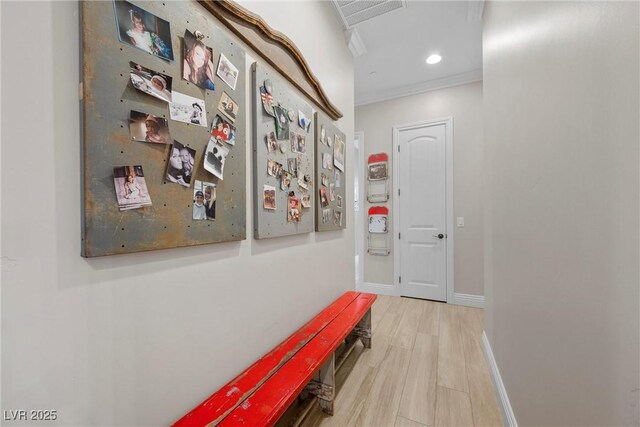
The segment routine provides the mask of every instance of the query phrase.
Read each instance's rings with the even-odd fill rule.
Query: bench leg
[[[311,381],[307,386],[305,391],[316,396],[322,411],[332,416],[334,412],[335,380],[335,356],[333,353],[331,356],[322,368],[316,373]]]
[[[360,321],[355,327],[351,334],[352,335],[360,338],[365,348],[371,348],[371,335],[372,337],[371,328],[371,308],[369,308],[367,312]]]

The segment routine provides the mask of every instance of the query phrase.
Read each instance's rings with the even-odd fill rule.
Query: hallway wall
[[[519,426],[640,425],[639,342],[639,178],[639,75],[639,3],[632,2],[489,2],[485,9],[483,37],[486,183],[485,244],[486,331]]]
[[[256,241],[251,238],[252,190],[247,190],[247,237],[245,241],[90,259],[80,258],[80,154],[78,101],[79,61],[78,2],[0,2],[2,67],[2,192],[2,409],[57,409],[57,425],[169,425],[289,335],[346,290],[355,287],[353,218],[349,215],[346,230]],[[347,135],[347,162],[351,162],[353,126],[353,61],[330,3],[320,1],[283,3],[242,1],[297,44],[330,99],[344,114],[338,125]],[[251,183],[251,150],[247,149],[247,183]],[[347,191],[347,207],[353,202],[353,191]],[[347,185],[353,182],[352,168],[348,167]],[[15,39],[27,35],[30,43]]]
[[[482,81],[361,106],[355,108],[355,131],[364,131],[364,159],[374,153],[385,152],[390,156],[389,171],[391,191],[393,170],[392,159],[392,126],[436,119],[453,116],[454,152],[454,208],[453,217],[465,217],[465,228],[455,228],[454,239],[454,268],[455,292],[476,295],[484,295],[483,276],[483,223],[482,176],[483,172],[482,127]],[[365,219],[364,224],[365,232],[364,282],[394,286],[393,270],[394,266],[393,251],[390,256],[373,256],[366,254],[368,223]],[[372,204],[366,202],[366,175],[362,175],[365,180],[365,193],[362,197],[363,205],[362,214],[366,216],[367,209],[373,205],[384,205],[389,208],[390,238],[394,235],[393,222],[393,194],[388,202]]]

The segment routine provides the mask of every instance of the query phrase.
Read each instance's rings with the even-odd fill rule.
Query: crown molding
[[[354,58],[361,56],[367,53],[367,50],[365,45],[359,34],[356,28],[349,30],[347,30],[344,32],[347,43],[350,50]]]
[[[471,71],[425,82],[398,87],[375,92],[374,94],[361,96],[356,95],[355,104],[356,107],[378,102],[404,97],[441,89],[457,86],[474,82],[482,81],[482,69],[477,69]]]
[[[468,0],[467,21],[472,22],[481,21],[483,16],[484,7],[485,1],[483,0]]]
[[[335,121],[344,116],[330,101],[297,46],[284,34],[272,28],[259,16],[254,14],[231,0],[197,0],[200,4],[253,50],[258,55],[284,77],[288,81],[310,99],[324,112]]]

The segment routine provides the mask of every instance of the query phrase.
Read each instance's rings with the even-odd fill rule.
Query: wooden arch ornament
[[[230,0],[197,0],[201,5],[259,55],[263,59],[313,102],[319,108],[335,121],[344,115],[329,101],[318,80],[312,72],[302,54],[292,41],[285,35],[271,28],[263,19]]]

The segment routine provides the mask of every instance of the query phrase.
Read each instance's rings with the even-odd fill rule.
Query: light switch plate
[[[464,227],[464,217],[457,217],[457,226],[460,227]]]

